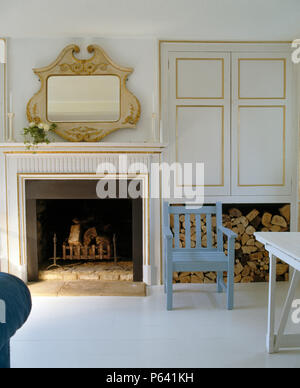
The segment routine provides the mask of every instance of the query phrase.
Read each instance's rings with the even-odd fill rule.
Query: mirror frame
[[[53,63],[46,67],[32,70],[38,76],[41,82],[40,90],[32,97],[27,106],[27,117],[28,121],[37,123],[42,122],[51,124],[47,118],[47,83],[49,77],[68,75],[76,75],[80,76],[87,75],[110,75],[119,77],[121,90],[120,99],[120,117],[118,121],[110,122],[73,122],[57,123],[56,133],[66,140],[74,142],[98,142],[110,133],[122,128],[135,128],[140,118],[141,113],[141,109],[139,101],[126,87],[126,82],[129,75],[133,72],[133,68],[125,68],[115,64],[99,45],[90,45],[87,49],[88,53],[93,54],[91,58],[87,59],[79,59],[73,54],[80,54],[80,47],[76,45],[69,45],[64,49]]]

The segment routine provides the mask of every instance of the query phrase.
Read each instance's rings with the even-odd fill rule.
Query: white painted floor
[[[176,285],[175,302],[175,310],[169,313],[165,309],[165,298],[162,287],[153,287],[150,291],[151,295],[145,298],[112,297],[34,298],[31,318],[12,340],[12,366],[22,368],[57,368],[61,367],[72,368],[88,367],[113,368],[122,367],[139,368],[144,367],[157,368],[182,367],[300,367],[300,350],[291,350],[268,356],[265,350],[265,342],[267,318],[267,304],[268,290],[266,284],[236,285],[236,309],[230,313],[225,308],[225,295],[215,293],[215,285]],[[287,289],[287,284],[279,284],[278,307],[282,301]],[[290,324],[290,332],[300,332],[300,325]]]

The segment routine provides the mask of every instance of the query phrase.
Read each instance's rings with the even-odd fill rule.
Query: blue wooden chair
[[[228,310],[232,310],[234,306],[234,276],[235,254],[235,240],[237,236],[234,232],[227,228],[223,227],[222,220],[222,203],[217,203],[216,206],[207,206],[200,208],[191,209],[184,206],[172,206],[166,202],[164,204],[164,232],[165,254],[165,291],[167,295],[167,309],[172,311],[173,305],[173,272],[200,272],[204,271],[217,272],[217,291],[221,293],[224,289],[227,293],[227,306]],[[185,216],[185,248],[180,248],[180,216]],[[201,216],[206,216],[207,240],[206,247],[202,247],[202,239]],[[216,214],[217,232],[217,247],[213,248],[212,229],[212,215]],[[196,248],[191,248],[191,216],[194,215],[195,218]],[[224,252],[224,234],[228,239],[228,256]],[[174,218],[174,236],[170,228],[170,220],[172,214]],[[227,285],[225,285],[223,275],[227,271]]]

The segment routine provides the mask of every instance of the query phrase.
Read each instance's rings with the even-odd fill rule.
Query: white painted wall
[[[300,4],[299,0],[62,0],[1,0],[0,35],[15,37],[60,36],[71,36],[75,33],[79,36],[154,36],[164,39],[178,39],[191,38],[201,40],[292,40],[300,33],[299,20]]]
[[[62,49],[67,45],[73,43],[78,44],[83,51],[82,55],[86,58],[85,49],[90,43],[99,44],[115,62],[121,65],[135,68],[133,73],[129,78],[127,86],[138,98],[141,102],[142,112],[141,118],[136,129],[122,129],[106,137],[103,141],[110,142],[153,142],[152,122],[153,104],[153,99],[158,100],[156,84],[157,77],[155,67],[156,52],[155,47],[155,39],[151,38],[57,38],[38,39],[34,38],[13,38],[8,40],[8,93],[13,95],[13,110],[16,114],[15,123],[16,140],[22,143],[23,139],[21,135],[23,127],[27,125],[26,108],[27,103],[34,93],[38,91],[40,86],[37,76],[33,73],[32,69],[45,66],[54,61]],[[62,141],[60,137],[56,136],[51,140]]]
[[[1,3],[0,22],[0,36],[9,38],[9,91],[13,92],[17,140],[22,141],[20,134],[26,122],[25,113],[25,104],[39,86],[37,79],[32,72],[32,68],[46,65],[56,58],[61,49],[70,43],[75,43],[87,45],[94,42],[100,44],[116,62],[126,66],[135,67],[135,72],[130,78],[128,85],[141,101],[142,109],[142,116],[137,129],[117,131],[103,141],[153,141],[152,130],[153,92],[157,102],[157,94],[155,84],[155,39],[229,40],[292,40],[300,37],[299,17],[300,11],[300,0],[294,0],[130,0],[126,1],[122,0],[11,0]],[[74,40],[73,36],[85,37]],[[103,38],[90,39],[91,36]]]

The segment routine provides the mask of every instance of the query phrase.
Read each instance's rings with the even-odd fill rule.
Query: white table
[[[270,258],[270,271],[269,294],[268,323],[267,346],[268,353],[273,353],[278,352],[280,348],[291,348],[300,347],[300,335],[285,335],[284,333],[294,298],[296,288],[299,279],[300,263],[300,233],[266,232],[258,232],[254,234],[258,241],[265,245],[265,249],[269,252]],[[294,270],[288,294],[284,306],[277,334],[275,332],[275,302],[276,280],[276,259],[278,258],[291,266]]]

